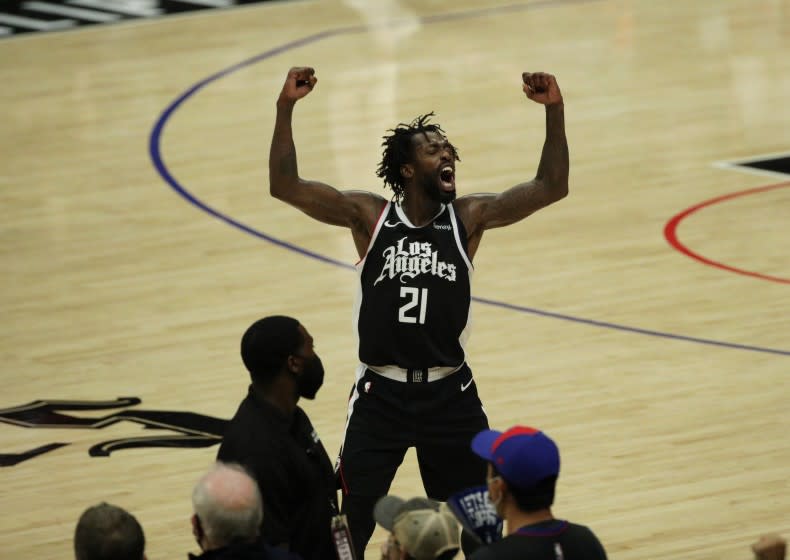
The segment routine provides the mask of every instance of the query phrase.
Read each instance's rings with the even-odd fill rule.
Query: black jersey
[[[486,547],[480,548],[471,555],[471,560],[520,560],[524,559],[543,560],[607,560],[606,552],[597,537],[588,527],[561,520],[551,520],[520,528],[514,533]]]
[[[355,310],[356,327],[359,338],[359,359],[364,364],[372,366],[396,366],[406,369],[418,369],[438,367],[458,367],[465,362],[464,346],[469,333],[471,293],[470,282],[473,268],[467,254],[467,236],[462,223],[456,216],[452,204],[443,205],[432,221],[421,227],[413,226],[399,205],[389,202],[385,207],[373,233],[367,253],[357,266],[360,281]]]

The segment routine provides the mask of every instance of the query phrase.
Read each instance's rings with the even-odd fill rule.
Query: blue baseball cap
[[[554,441],[541,431],[534,428],[522,426],[514,426],[504,432],[485,430],[477,434],[470,443],[474,453],[492,464],[507,482],[521,489],[530,489],[546,478],[558,476],[560,468],[560,458],[558,448]]]

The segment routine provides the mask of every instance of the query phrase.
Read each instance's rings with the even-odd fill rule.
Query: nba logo
[[[423,381],[423,370],[417,369],[419,370],[414,370],[413,374],[413,378],[414,382],[419,383]]]
[[[364,389],[366,393],[369,393],[372,383],[369,381],[365,383],[364,388]]]
[[[555,559],[556,560],[564,560],[564,554],[562,548],[559,543],[554,543]]]

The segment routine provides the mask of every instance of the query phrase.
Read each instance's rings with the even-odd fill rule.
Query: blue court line
[[[160,176],[182,197],[205,212],[239,230],[280,247],[325,263],[352,270],[354,266],[293,244],[246,225],[213,208],[189,192],[172,174],[163,160],[161,149],[161,139],[166,125],[173,114],[183,103],[207,85],[243,68],[274,57],[291,50],[335,36],[367,32],[378,27],[397,27],[407,22],[401,19],[372,26],[363,25],[343,27],[314,34],[278,46],[213,74],[195,84],[175,99],[161,114],[155,123],[149,138],[149,153],[153,164]],[[724,348],[790,356],[790,350],[785,350],[727,342],[651,330],[562,314],[480,297],[472,297],[475,302],[514,311],[584,324],[591,326]],[[424,25],[562,5],[593,2],[599,0],[544,0],[535,2],[514,4],[492,8],[485,8],[442,14],[420,18]]]

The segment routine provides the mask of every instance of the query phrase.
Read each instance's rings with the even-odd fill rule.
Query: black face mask
[[[323,383],[324,375],[324,369],[321,360],[317,355],[311,358],[296,355],[304,360],[305,364],[302,373],[298,375],[295,374],[298,391],[300,396],[309,399],[313,400]]]

